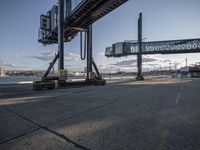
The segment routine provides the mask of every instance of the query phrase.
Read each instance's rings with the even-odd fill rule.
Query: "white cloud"
[[[111,65],[121,66],[124,67],[122,66],[127,67],[132,66],[136,66],[137,62],[137,59],[134,59],[130,60],[125,60],[118,62],[117,62],[114,64]],[[154,58],[143,58],[142,61],[144,63],[152,62],[156,62],[158,60]]]
[[[80,56],[79,55],[74,53],[68,53],[70,52],[66,53],[65,54],[64,59],[68,61],[76,61],[80,60]]]
[[[13,68],[17,66],[15,64],[11,64],[6,62],[2,60],[0,60],[0,67],[9,68]]]
[[[15,67],[17,65],[13,64],[7,63],[2,60],[0,60],[0,65],[4,67]]]
[[[56,54],[54,53],[56,52],[44,52],[46,53],[41,53],[38,55],[27,56],[30,58],[32,58],[44,61],[48,61],[49,62],[53,60]],[[67,52],[66,54],[65,52],[64,59],[67,61],[78,61],[80,56],[78,54],[72,53]]]

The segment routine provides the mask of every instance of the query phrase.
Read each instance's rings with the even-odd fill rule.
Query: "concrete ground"
[[[89,150],[149,150],[200,150],[200,79],[175,79],[160,77],[148,79],[144,81],[126,80],[109,83],[105,86],[91,86],[79,88],[58,89],[54,90],[36,92],[32,91],[30,85],[0,85],[0,150],[7,150],[60,150],[64,149],[69,150]]]

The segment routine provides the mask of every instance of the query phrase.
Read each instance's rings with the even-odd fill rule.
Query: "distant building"
[[[0,77],[6,76],[6,70],[2,67],[0,67]]]
[[[200,77],[200,65],[196,65],[192,66],[184,67],[180,68],[180,72],[179,76],[182,77]]]
[[[76,72],[74,75],[74,76],[79,77],[85,77],[86,75],[86,73],[80,72]]]

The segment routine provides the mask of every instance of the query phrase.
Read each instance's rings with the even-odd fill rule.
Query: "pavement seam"
[[[43,129],[59,137],[60,138],[61,138],[68,142],[73,144],[75,147],[85,150],[89,150],[89,148],[86,148],[86,147],[79,144],[71,140],[64,135],[54,131],[50,129],[45,126],[43,126],[23,116],[18,113],[17,113],[13,111],[8,108],[5,107],[3,108],[12,113],[13,113],[19,117],[37,126],[38,128],[36,129],[40,130],[38,129]],[[117,103],[121,101],[123,99],[121,99],[116,101],[116,100],[108,102],[94,108],[92,108],[88,110],[81,112],[75,116],[80,116],[81,116],[87,113],[100,108],[107,106],[107,105]],[[6,142],[0,143],[1,144],[2,144],[10,141],[21,137],[30,134],[28,133],[26,133],[19,136],[15,137],[5,141]],[[144,92],[147,89],[151,87],[150,85],[150,87],[146,87],[141,90],[137,91],[136,95],[137,94]],[[73,118],[74,116],[72,116],[66,119],[61,120],[63,121],[58,121],[60,122]],[[128,95],[128,96],[133,94],[132,93]],[[53,124],[55,124],[59,123],[57,122],[55,123]],[[33,130],[32,132],[29,132],[31,133],[34,132]],[[107,98],[101,97],[105,99]],[[50,126],[52,125],[51,123]]]
[[[0,145],[11,141],[22,137],[29,134],[39,130],[41,128],[37,128],[33,130],[19,135],[5,140],[0,142]]]
[[[90,150],[90,149],[73,141],[65,136],[64,134],[60,134],[59,132],[56,132],[46,127],[42,128],[45,129],[47,131],[48,131],[53,134],[61,138],[62,139],[63,139],[68,142],[72,144],[77,148],[85,150]]]
[[[37,130],[33,130],[32,132],[25,133],[19,136],[17,136],[8,140],[7,140],[4,142],[2,144],[10,141],[21,137],[29,134],[40,129],[44,129],[44,130],[49,132],[68,142],[72,144],[76,147],[80,149],[87,150],[88,150],[90,149],[77,143],[71,140],[64,135],[54,131],[50,129],[46,126],[43,126],[25,117],[20,114],[15,112],[8,108],[5,107],[3,108],[10,112],[27,121],[37,126],[38,127]],[[70,116],[69,118],[65,119],[64,119],[60,121],[59,122],[63,122],[62,121],[74,118],[76,116],[81,116],[87,113],[100,108],[107,106],[107,105],[117,103],[125,99],[121,99],[119,100],[115,100],[102,104],[101,105],[94,108],[92,108],[88,110],[81,112],[78,114],[74,116]],[[147,87],[146,87],[141,90],[137,91],[138,92],[134,94],[137,94],[144,92],[147,89],[153,87],[151,86]],[[125,96],[129,96],[133,94],[132,92],[131,94]],[[106,99],[108,98],[102,97],[100,98]],[[58,122],[55,123],[54,122],[53,125],[56,124],[58,123]],[[53,124],[50,124],[50,125],[47,126],[51,126]]]
[[[86,147],[75,142],[67,137],[63,134],[61,134],[58,132],[52,130],[45,126],[43,126],[23,116],[18,113],[17,113],[13,111],[8,108],[5,108],[5,109],[21,118],[37,126],[38,127],[37,130],[33,131],[31,133],[33,132],[34,132],[40,129],[44,129],[44,130],[49,132],[62,139],[69,143],[73,144],[75,147],[83,150],[90,150],[90,149]],[[31,134],[29,133],[25,133],[27,134],[23,134],[20,136],[16,136],[15,138],[11,138],[11,139],[4,142],[5,143],[10,141],[21,137],[26,135]]]

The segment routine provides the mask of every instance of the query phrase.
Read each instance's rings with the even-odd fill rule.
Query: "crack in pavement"
[[[21,137],[27,135],[36,131],[40,129],[44,129],[44,130],[49,132],[66,141],[72,144],[77,148],[85,150],[90,150],[90,149],[73,141],[67,137],[65,135],[52,130],[47,127],[48,126],[54,125],[65,120],[71,119],[77,116],[81,116],[89,112],[93,111],[97,109],[99,109],[108,105],[120,102],[121,101],[125,99],[119,99],[121,100],[116,100],[110,101],[95,107],[85,111],[81,112],[76,115],[71,116],[65,119],[63,119],[55,123],[44,126],[41,125],[28,118],[25,117],[18,113],[17,113],[6,107],[2,108],[10,112],[27,121],[39,127],[29,132],[21,134],[21,135],[14,137],[11,138],[4,141],[0,142],[0,144],[3,144]],[[137,91],[138,92],[134,94],[140,94],[143,92],[147,89],[151,87],[150,85],[150,87],[146,87],[141,90]],[[133,94],[133,93],[128,94],[130,95],[125,95],[128,96]],[[100,98],[106,99],[108,99],[104,97],[102,97]],[[124,97],[123,95],[122,97]]]
[[[31,133],[40,129],[44,129],[44,130],[49,132],[62,139],[69,143],[73,144],[75,147],[83,150],[90,150],[90,149],[84,146],[77,143],[65,136],[65,135],[52,130],[45,126],[43,126],[25,117],[20,114],[13,111],[8,108],[4,107],[6,108],[3,108],[10,112],[27,121],[37,126],[38,127],[37,130],[36,129],[31,132],[28,132],[12,138],[4,141],[3,143],[1,142],[0,144],[6,143],[10,141],[21,137],[27,135]]]
[[[75,117],[81,116],[86,114],[92,111],[102,108],[111,104],[115,104],[122,101],[123,100],[124,102],[124,95],[120,97],[122,98],[118,100],[116,100],[116,99],[105,103],[101,104],[100,105],[89,109],[76,114],[71,116],[67,118],[62,119],[54,123],[49,124],[46,126],[51,126],[57,124],[61,122],[66,121],[70,119],[73,119]],[[150,87],[146,87],[141,90],[137,91],[137,93],[134,93],[135,94],[135,95],[140,94],[143,92],[145,92],[145,90],[152,87],[151,85]],[[109,100],[110,99],[103,97],[99,97],[105,100]],[[132,95],[133,93],[130,93],[131,94],[126,95],[126,97],[128,97]],[[81,96],[78,97],[82,98]]]
[[[86,150],[90,150],[91,149],[87,148],[86,147],[75,142],[68,138],[63,134],[61,134],[50,129],[46,127],[42,128],[45,129],[45,130],[50,132],[59,137],[72,144],[76,147],[80,149]]]
[[[13,137],[9,139],[7,139],[3,141],[0,142],[0,145],[8,142],[19,138],[34,132],[39,130],[41,128],[38,128],[34,129],[31,131],[23,133],[17,136]]]

